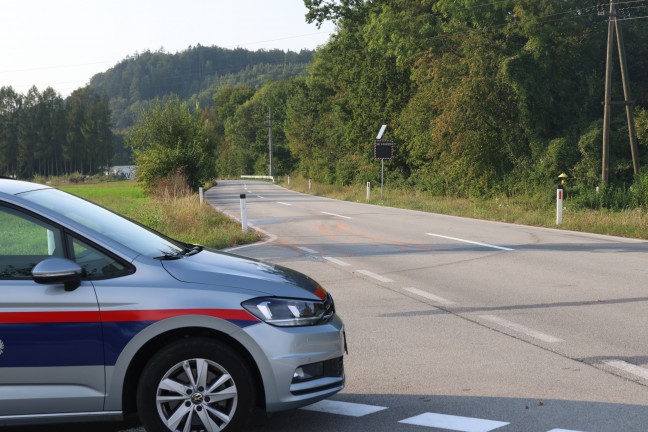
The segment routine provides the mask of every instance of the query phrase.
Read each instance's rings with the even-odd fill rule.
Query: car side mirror
[[[41,284],[63,284],[66,291],[72,291],[79,287],[81,283],[82,273],[82,269],[79,265],[72,261],[64,258],[56,257],[51,257],[39,262],[32,270],[32,277],[35,282]]]

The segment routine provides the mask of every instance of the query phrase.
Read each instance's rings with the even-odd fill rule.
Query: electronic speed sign
[[[394,142],[392,141],[388,141],[377,139],[374,142],[374,155],[375,159],[383,160],[387,160],[392,159]]]

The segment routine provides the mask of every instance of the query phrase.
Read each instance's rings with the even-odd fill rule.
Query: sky
[[[0,86],[11,86],[19,93],[25,94],[34,85],[41,91],[50,86],[66,98],[73,90],[87,85],[93,75],[107,70],[122,60],[139,52],[163,50],[172,54],[198,44],[233,49],[238,47],[251,50],[272,49],[292,50],[313,49],[324,44],[336,28],[329,22],[320,29],[305,20],[306,8],[302,0],[0,0]]]

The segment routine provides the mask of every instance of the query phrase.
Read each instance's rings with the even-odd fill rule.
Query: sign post
[[[248,230],[247,216],[246,205],[246,194],[240,194],[240,200],[241,216],[242,232],[247,232]]]
[[[562,187],[562,185],[559,185],[557,189],[557,201],[556,220],[556,224],[558,225],[562,224],[563,218],[563,205],[564,191]]]

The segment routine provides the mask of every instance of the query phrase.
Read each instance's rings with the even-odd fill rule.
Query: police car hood
[[[323,289],[316,282],[307,276],[293,270],[281,266],[265,264],[259,261],[215,250],[203,249],[201,252],[178,259],[162,261],[162,265],[172,277],[183,282],[219,286],[224,286],[255,291],[265,295],[296,298],[321,299]]]

